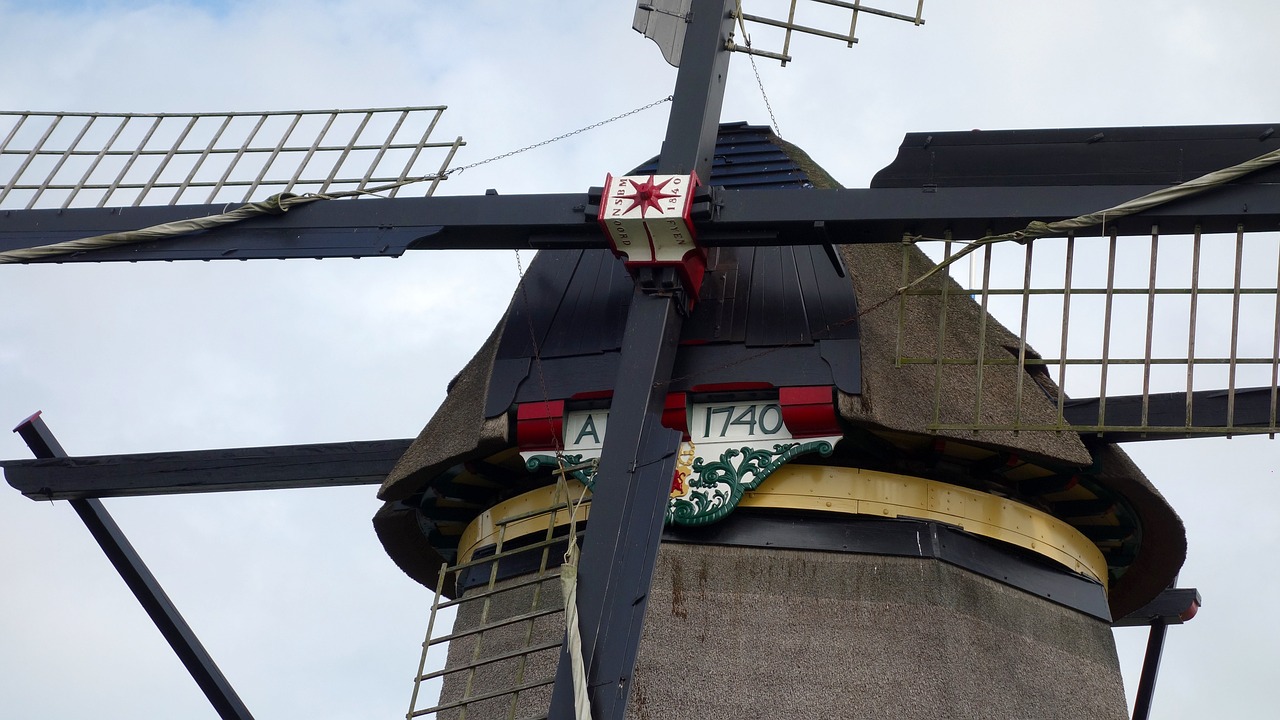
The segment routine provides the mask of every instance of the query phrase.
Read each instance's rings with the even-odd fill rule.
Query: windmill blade
[[[277,194],[364,198],[378,194],[393,197],[411,185],[427,196],[435,192],[462,141],[432,142],[431,135],[445,109],[443,105],[353,110],[245,112],[184,114],[0,112],[0,208],[6,220],[5,235],[23,239],[5,244],[0,253],[92,237],[96,240],[71,246],[77,252],[128,243],[129,251],[94,255],[99,260],[150,259],[149,246],[135,246],[143,239],[178,237],[212,227],[231,207]],[[375,229],[352,233],[311,226],[267,225],[288,238],[255,231],[253,224],[223,234],[217,247],[183,239],[159,259],[328,257],[400,254],[409,241],[426,233],[415,227],[379,231]],[[28,261],[65,252],[8,255],[2,262]],[[134,232],[147,229],[147,235],[101,239],[98,235]]]
[[[860,13],[922,25],[923,0],[898,4],[914,6],[914,15],[863,5],[860,0],[849,2],[842,0],[788,0],[770,2],[745,3],[752,9],[763,6],[765,15],[745,13],[742,1],[737,4],[736,15],[742,35],[741,44],[730,37],[729,50],[780,61],[783,67],[793,59],[789,53],[793,34],[801,34],[843,41],[850,47],[859,41],[855,33]],[[681,63],[685,30],[691,19],[692,0],[655,0],[638,2],[632,28],[655,42],[669,64],[678,68]],[[779,50],[769,50],[756,47],[749,31],[758,28],[763,29],[769,43],[780,43]]]
[[[1154,224],[1143,237],[1126,237],[1115,231],[1102,238],[1039,239],[1026,245],[989,247],[975,252],[971,262],[952,265],[952,278],[913,289],[900,304],[904,324],[929,316],[938,327],[932,347],[903,348],[901,364],[931,366],[942,379],[944,366],[969,368],[980,388],[984,368],[1015,364],[1023,371],[1017,393],[1047,393],[1058,405],[1058,418],[1049,422],[1022,417],[994,417],[983,411],[980,391],[975,391],[969,417],[933,417],[936,430],[1077,431],[1120,440],[1277,432],[1277,371],[1280,367],[1280,241],[1275,232],[1166,234]],[[946,318],[962,304],[973,304],[990,320],[991,334],[977,346],[961,348],[946,343]],[[944,241],[928,249],[944,260],[956,245]],[[921,272],[919,255],[904,261],[904,275]],[[935,400],[944,386],[935,383]]]
[[[391,108],[173,114],[154,113],[0,112],[0,210],[87,207],[135,207],[155,205],[244,203],[276,193],[359,193],[388,184],[387,194],[394,197],[406,183],[427,179],[424,195],[432,195],[462,141],[432,142],[430,137],[445,109],[444,105]],[[429,162],[442,154],[437,167]]]
[[[929,346],[900,347],[898,361],[905,366],[931,366],[936,378],[932,428],[936,431],[990,431],[1071,430],[1116,441],[1210,435],[1276,433],[1280,359],[1280,236],[1275,221],[1254,222],[1248,202],[1237,202],[1234,209],[1214,219],[1190,212],[1174,223],[1164,211],[1098,220],[1095,226],[1057,238],[1024,239],[1023,243],[957,243],[949,236],[917,244],[929,257],[904,249],[903,284],[944,266],[952,279],[917,282],[900,301],[900,326],[925,321],[938,327]],[[1049,181],[1054,167],[1074,169],[1058,182],[1096,185],[1153,181],[1184,183],[1226,164],[1275,153],[1272,126],[1259,125],[1228,128],[1152,128],[909,135],[897,162],[876,176],[880,185],[910,186],[925,176],[942,187]],[[1015,364],[1020,370],[1013,417],[996,417],[982,407],[984,369]],[[969,416],[944,417],[939,401],[947,376],[968,373],[976,382]],[[960,347],[947,340],[948,314],[977,312],[990,329],[974,347]],[[1023,393],[1046,394],[1057,403],[1056,419],[1021,417]],[[1220,189],[1233,192],[1243,183],[1271,193],[1280,175],[1272,165]],[[958,254],[976,250],[958,263]]]
[[[790,53],[793,37],[798,34],[843,41],[851,49],[859,40],[855,33],[860,15],[867,14],[876,17],[908,22],[918,26],[924,24],[923,13],[924,0],[890,2],[890,6],[909,12],[901,12],[862,4],[861,0],[812,0],[806,3],[799,0],[787,0],[780,2],[749,3],[751,9],[764,6],[766,15],[748,13],[741,2],[738,8],[743,44],[731,43],[732,50],[779,61],[784,66],[793,59]],[[755,30],[762,30],[766,42],[777,50],[762,49],[752,40]]]
[[[655,0],[651,2],[638,2],[633,22],[633,29],[654,41],[659,47],[664,57],[671,66],[679,67],[684,43],[684,34],[692,0]]]
[[[568,196],[563,203],[491,197],[457,198],[424,205],[410,193],[432,196],[464,141],[434,142],[430,138],[445,109],[444,105],[371,109],[180,114],[0,112],[0,262],[84,262],[400,256],[413,242],[434,237],[433,247],[529,247],[529,238],[554,225],[562,242],[579,228],[595,229],[580,210],[586,197]],[[320,197],[395,200],[371,205],[300,204]],[[460,225],[475,231],[462,240],[437,238],[443,226]],[[248,214],[239,205],[278,196],[284,200]],[[32,253],[25,250],[81,241]],[[514,233],[513,221],[530,228]]]

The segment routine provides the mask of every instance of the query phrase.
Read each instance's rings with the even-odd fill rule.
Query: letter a
[[[578,435],[573,444],[576,445],[580,444],[585,436],[589,434],[596,444],[601,443],[594,421],[594,416],[589,414],[586,419]]]

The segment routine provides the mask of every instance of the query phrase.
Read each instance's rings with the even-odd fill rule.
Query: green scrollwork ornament
[[[827,440],[774,444],[771,450],[742,447],[726,449],[717,460],[708,461],[700,457],[694,458],[686,481],[686,492],[669,500],[665,521],[669,524],[699,526],[718,521],[736,508],[745,493],[756,488],[778,468],[800,455],[817,453],[825,457],[831,454],[833,447]],[[558,456],[552,455],[534,455],[527,459],[526,466],[532,473],[544,468],[560,473],[562,466],[565,476],[576,480],[589,489],[593,489],[598,467],[598,458],[585,459],[582,454]]]
[[[738,505],[744,493],[757,487],[778,468],[798,456],[815,452],[825,457],[832,452],[832,444],[824,440],[804,443],[775,444],[771,450],[746,447],[726,449],[717,461],[706,462],[702,457],[694,461],[688,484],[688,492],[683,496],[672,498],[668,506],[666,522],[689,526],[705,525],[722,519]]]
[[[535,472],[542,468],[551,468],[553,472],[559,472],[563,461],[566,476],[576,480],[592,491],[599,460],[594,457],[584,462],[583,455],[579,454],[558,456],[551,455],[533,455],[526,462],[526,467],[530,472]]]

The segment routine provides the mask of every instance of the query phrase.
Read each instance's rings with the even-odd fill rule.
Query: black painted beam
[[[48,459],[1,461],[7,482],[25,495],[36,500],[57,500],[212,492],[381,484],[412,440],[375,441],[81,457],[44,456]]]
[[[629,314],[617,385],[611,405],[609,431],[605,439],[592,497],[592,512],[583,543],[579,572],[578,610],[587,683],[594,719],[622,719],[625,715],[645,610],[662,532],[681,433],[661,426],[665,381],[674,363],[681,322],[672,299],[647,295],[637,289]],[[562,653],[549,717],[573,717],[572,675],[568,653]]]
[[[1150,715],[1167,628],[1163,621],[1157,620],[1151,627],[1135,699],[1132,720],[1148,720]]]
[[[593,490],[592,514],[585,533],[580,564],[577,605],[591,716],[597,720],[623,720],[626,715],[646,607],[660,543],[681,434],[662,425],[661,418],[683,322],[685,298],[679,293],[645,292],[638,283],[630,306],[622,342],[610,419]],[[736,0],[693,0],[667,133],[657,170],[663,174],[708,173],[715,144],[729,56],[727,45]],[[552,719],[577,717],[572,666],[567,646],[560,657],[549,715]]]
[[[709,245],[821,244],[824,233],[836,244],[898,242],[904,234],[940,237],[949,229],[956,240],[979,239],[987,234],[1017,231],[1034,221],[1054,221],[1100,211],[1168,187],[1164,185],[1129,185],[1121,186],[1052,186],[840,189],[791,192],[763,189],[714,189],[715,220],[698,224],[699,242]],[[1106,223],[1122,235],[1150,236],[1151,225],[1159,225],[1161,234],[1190,234],[1198,224],[1203,232],[1235,232],[1238,223],[1248,232],[1280,229],[1280,194],[1273,183],[1249,184],[1247,179]],[[1080,236],[1100,236],[1104,232],[1100,226],[1076,232]],[[770,237],[760,235],[764,229],[777,234]],[[820,220],[824,228],[813,227]]]
[[[871,187],[956,187],[1038,185],[1086,186],[1091,185],[1177,184],[1251,159],[1280,148],[1280,135],[1276,134],[1277,124],[1263,124],[1000,130],[977,130],[907,133],[893,162],[878,172],[872,180]],[[1250,176],[1260,181],[1280,179],[1280,166],[1272,166]]]
[[[1133,720],[1148,720],[1154,697],[1155,689],[1168,626],[1185,622],[1193,618],[1201,604],[1201,597],[1196,589],[1170,587],[1145,606],[1114,622],[1112,627],[1150,626],[1149,637],[1134,703]]]
[[[558,241],[596,247],[605,245],[594,218],[584,212],[589,200],[586,194],[409,198],[320,201],[298,206],[281,215],[267,215],[198,234],[78,254],[58,261],[74,262],[398,256],[418,243],[432,249],[531,247],[543,233],[553,233]],[[228,204],[126,208],[0,211],[0,252],[105,234],[135,230],[171,222],[217,215],[235,207]]]
[[[606,247],[595,221],[593,199],[587,194],[555,194],[325,201],[294,208],[282,216],[270,216],[190,236],[84,253],[38,262],[90,262],[399,256],[408,250],[563,248]],[[816,245],[898,242],[904,234],[939,237],[949,230],[957,241],[1022,229],[1034,221],[1053,221],[1099,211],[1169,186],[1165,185],[1126,185],[1118,186],[1049,186],[793,190],[712,188],[710,217],[696,222],[700,244],[707,246]],[[1106,224],[1122,235],[1148,236],[1153,224],[1164,234],[1234,232],[1239,224],[1248,232],[1280,230],[1280,194],[1275,183],[1251,183],[1246,179]],[[176,206],[151,208],[0,211],[0,252],[221,213],[227,206]],[[1080,236],[1102,235],[1101,226],[1077,232]]]
[[[252,720],[251,714],[175,606],[99,500],[90,498],[69,501],[111,562],[208,699],[222,720]],[[65,452],[37,412],[15,429],[37,457],[47,458],[67,457]]]
[[[690,9],[692,16],[685,33],[684,49],[676,81],[668,124],[657,166],[657,174],[697,174],[701,182],[707,183],[710,179],[731,53],[727,49],[727,42],[733,30],[732,3],[721,0],[695,0]]]
[[[1158,622],[1167,625],[1181,624],[1191,619],[1196,613],[1201,605],[1201,596],[1196,588],[1168,588],[1146,605],[1113,622],[1112,627],[1137,627],[1154,625]]]
[[[1212,437],[1240,434],[1241,430],[1273,428],[1276,422],[1273,387],[1237,388],[1233,395],[1226,390],[1209,390],[1192,392],[1191,423],[1187,423],[1187,394],[1183,392],[1150,394],[1147,399],[1147,418],[1144,424],[1142,414],[1142,395],[1109,397],[1105,399],[1105,414],[1099,417],[1100,398],[1069,399],[1064,405],[1064,419],[1073,426],[1084,428],[1100,426],[1115,428],[1110,430],[1080,430],[1081,434],[1109,442],[1130,442],[1168,439],[1185,436]],[[1144,431],[1133,429],[1143,425],[1163,429],[1158,431]],[[1196,427],[1195,432],[1179,430],[1189,425]]]

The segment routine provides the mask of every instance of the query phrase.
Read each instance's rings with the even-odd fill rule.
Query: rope
[[[575,713],[574,720],[591,720],[590,701],[588,694],[577,606],[578,547],[576,537],[577,513],[585,498],[586,487],[574,504],[570,516],[568,546],[565,553],[560,576],[565,609],[567,644],[571,662]],[[568,494],[563,456],[560,456],[559,486],[563,489],[567,499]]]
[[[968,243],[960,251],[939,263],[930,270],[898,290],[896,294],[901,294],[915,287],[963,257],[982,247],[996,243],[1012,240],[1024,244],[1040,237],[1065,234],[1105,223],[1108,218],[1115,219],[1135,214],[1169,202],[1198,194],[1223,185],[1255,171],[1280,163],[1280,149],[1262,155],[1230,167],[1211,172],[1181,184],[1161,189],[1107,209],[1069,219],[1052,222],[1032,221],[1024,229],[1007,233],[986,236]],[[938,239],[915,236],[904,238],[902,242],[912,244],[920,241]]]
[[[585,483],[582,492],[577,501],[571,504],[568,543],[561,567],[560,575],[565,616],[567,649],[570,655],[574,702],[574,720],[591,720],[590,706],[577,605],[578,553],[576,522],[578,511],[584,501],[587,490]],[[534,363],[544,403],[549,402],[549,398],[538,340],[533,323],[532,315],[520,252],[517,248],[515,256],[519,278],[518,286],[524,303]],[[557,491],[568,504],[570,498],[567,483],[568,470],[563,450],[563,443],[553,430],[553,439],[557,464]]]
[[[408,179],[368,189],[322,194],[304,194],[278,193],[258,202],[247,203],[233,210],[216,215],[170,222],[135,230],[94,236],[29,248],[24,248],[0,253],[0,264],[18,263],[76,253],[177,237],[236,223],[263,215],[281,215],[294,207],[321,200],[329,200],[361,195],[372,195],[409,184],[436,179],[436,175]]]

